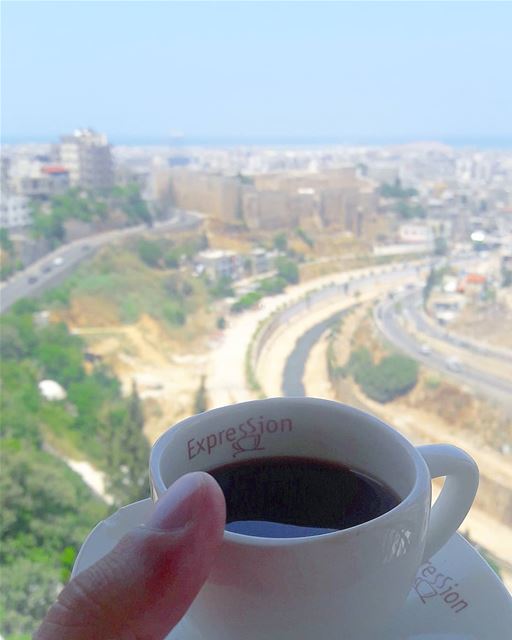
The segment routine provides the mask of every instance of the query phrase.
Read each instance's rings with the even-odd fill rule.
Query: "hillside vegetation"
[[[142,237],[128,241],[121,245],[101,249],[93,260],[80,266],[63,284],[49,292],[45,297],[46,305],[61,313],[62,317],[78,326],[105,326],[121,324],[134,324],[144,315],[149,315],[171,330],[187,326],[188,321],[196,311],[207,309],[214,296],[215,284],[204,278],[193,277],[191,271],[182,266],[184,261],[197,250],[201,240],[184,237],[178,242],[169,238],[155,239]],[[73,314],[77,301],[84,301],[88,304],[78,304],[81,314]]]
[[[106,473],[107,490],[114,499],[114,507],[148,496],[147,465],[149,446],[142,432],[143,416],[136,388],[128,399],[121,395],[119,382],[104,365],[86,366],[83,340],[70,334],[65,324],[49,322],[41,312],[40,302],[22,301],[0,319],[1,393],[1,441],[2,463],[0,467],[1,531],[2,542],[0,555],[4,597],[0,609],[0,633],[9,638],[31,633],[69,574],[77,551],[89,530],[107,514],[107,507],[58,456],[56,449],[69,455],[88,459]],[[58,401],[44,399],[37,386],[44,379],[55,380],[65,391],[67,397]]]

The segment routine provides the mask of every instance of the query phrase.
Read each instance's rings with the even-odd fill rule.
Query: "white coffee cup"
[[[262,538],[225,531],[222,547],[207,581],[189,611],[188,620],[207,640],[366,640],[379,637],[379,630],[393,619],[404,603],[418,567],[444,545],[460,525],[471,506],[478,486],[478,468],[466,453],[450,445],[414,446],[398,432],[376,418],[357,409],[332,401],[310,398],[272,398],[223,407],[183,420],[163,434],[153,447],[150,460],[150,474],[153,499],[158,499],[172,482],[185,473],[200,470],[206,471],[232,462],[264,457],[301,456],[340,463],[372,475],[393,489],[402,498],[398,506],[377,518],[348,529],[316,536],[295,538]],[[444,487],[431,511],[431,478],[446,475]]]

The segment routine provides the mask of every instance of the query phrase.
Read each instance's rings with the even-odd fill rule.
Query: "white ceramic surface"
[[[393,619],[388,629],[381,632],[379,640],[509,640],[512,627],[512,598],[496,575],[483,559],[459,534],[455,534],[444,547],[419,569],[405,605]],[[133,527],[146,521],[154,507],[152,500],[148,499],[126,506],[96,526],[84,543],[77,558],[73,571],[73,577],[95,562],[115,546],[119,539]],[[167,640],[208,640],[193,630],[185,617],[178,627],[170,633]],[[344,639],[343,628],[339,627],[339,640]],[[317,635],[314,640],[321,640],[321,636]]]
[[[375,476],[394,490],[402,498],[398,506],[378,517],[353,527],[319,536],[283,539],[248,536],[227,531],[209,577],[189,611],[188,618],[210,640],[267,640],[273,634],[281,640],[308,640],[321,634],[324,640],[337,640],[342,621],[345,640],[381,640],[383,622],[389,621],[404,604],[411,584],[419,566],[445,544],[458,528],[472,504],[478,484],[478,470],[473,460],[461,450],[449,445],[414,446],[398,432],[371,415],[341,403],[315,398],[273,398],[222,407],[184,420],[165,432],[151,449],[150,478],[153,497],[158,499],[177,478],[190,471],[207,470],[226,464],[251,459],[278,456],[304,456],[340,463]],[[447,476],[440,496],[431,510],[431,477]],[[217,629],[217,620],[224,620],[222,629]]]

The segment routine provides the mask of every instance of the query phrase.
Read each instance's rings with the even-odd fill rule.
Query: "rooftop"
[[[46,165],[42,167],[41,172],[45,174],[56,175],[65,174],[69,173],[67,169],[63,166],[57,165]]]
[[[209,249],[199,253],[199,258],[208,259],[212,260],[215,259],[219,259],[225,257],[232,257],[237,255],[235,251],[229,250]]]

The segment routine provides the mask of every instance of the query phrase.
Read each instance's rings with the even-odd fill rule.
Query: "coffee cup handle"
[[[432,479],[442,476],[446,477],[444,485],[438,498],[432,506],[423,561],[430,559],[438,550],[442,548],[462,523],[472,505],[479,484],[479,472],[475,461],[466,453],[457,447],[450,445],[441,444],[416,447],[424,459],[430,472]]]

